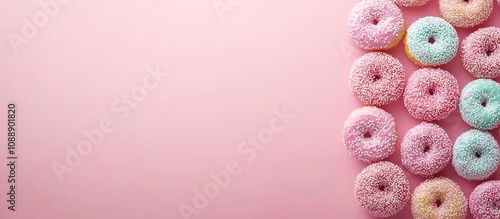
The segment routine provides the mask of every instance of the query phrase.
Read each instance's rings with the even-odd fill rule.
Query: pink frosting
[[[352,10],[349,16],[348,24],[351,37],[357,45],[366,50],[374,50],[385,49],[390,45],[397,41],[404,27],[403,15],[401,11],[394,2],[385,0],[366,0],[357,4]]]
[[[404,103],[410,115],[417,119],[427,121],[432,121],[444,119],[457,109],[459,101],[459,96],[460,92],[457,79],[451,74],[443,69],[424,68],[416,71],[411,75],[409,79],[403,95]]]
[[[356,197],[361,206],[365,210],[371,215],[375,217],[388,217],[396,214],[403,209],[410,197],[410,184],[402,169],[393,163],[386,161],[371,164],[364,168],[361,173],[357,176],[354,188]]]
[[[355,97],[366,105],[380,106],[388,104],[398,99],[403,94],[405,83],[405,75],[403,65],[399,62],[400,61],[387,53],[377,52],[372,52],[366,54],[355,61],[351,69],[349,80],[349,84]]]
[[[412,173],[425,176],[430,176],[435,174],[440,171],[451,161],[453,144],[444,129],[435,124],[424,122],[409,130],[406,134],[401,144],[402,163]]]
[[[488,181],[481,184],[474,189],[469,198],[470,210],[474,218],[485,218],[483,219],[492,218],[490,219],[500,218],[500,180],[495,180],[493,181]]]
[[[352,155],[364,162],[369,163],[379,161],[387,157],[394,152],[397,136],[396,126],[393,116],[380,108],[374,107],[364,107],[354,110],[344,124],[343,139],[345,145]]]
[[[462,43],[462,51],[461,55],[463,64],[467,71],[469,71],[475,78],[496,78],[500,76],[500,28],[496,27],[488,27],[486,28],[482,28],[474,32],[464,39]]]

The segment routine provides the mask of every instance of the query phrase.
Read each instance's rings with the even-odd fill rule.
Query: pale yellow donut
[[[491,14],[493,10],[493,0],[439,0],[439,6],[441,14],[443,18],[454,26],[459,27],[472,27],[480,24],[487,20]]]
[[[444,177],[437,178],[431,179],[422,182],[415,190],[411,201],[412,213],[415,219],[439,219],[443,218],[464,219],[467,214],[467,199],[459,186],[454,182],[448,178]]]

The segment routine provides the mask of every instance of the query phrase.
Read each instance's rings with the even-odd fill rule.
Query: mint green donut
[[[466,123],[478,129],[485,130],[490,130],[496,128],[500,123],[500,84],[490,79],[478,79],[471,82],[464,87],[461,94],[459,107],[460,109],[461,116]]]
[[[436,17],[424,17],[416,21],[408,28],[405,40],[405,50],[408,56],[417,64],[421,66],[436,66],[448,63],[450,61],[454,58],[457,53],[459,44],[459,38],[457,32],[453,26],[442,18]]]
[[[488,178],[496,171],[500,161],[500,149],[498,143],[489,132],[472,129],[460,135],[457,139],[454,145],[452,163],[457,173],[464,178],[470,180],[483,180]]]

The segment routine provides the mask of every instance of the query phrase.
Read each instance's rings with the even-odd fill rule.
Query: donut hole
[[[381,76],[379,74],[375,74],[374,76],[373,74],[372,81],[375,82],[381,79]]]
[[[500,210],[500,201],[498,202],[493,202],[492,206],[493,204],[493,208],[498,209]]]
[[[423,149],[424,154],[425,153],[429,152],[430,148],[430,146],[426,145],[425,145]]]
[[[441,198],[438,198],[435,202],[435,206],[439,208],[442,204],[442,202]]]
[[[388,182],[386,181],[380,180],[382,181],[378,181],[375,186],[376,186],[375,189],[376,189],[380,192],[389,192],[390,190]]]
[[[373,19],[372,22],[373,25],[377,25],[379,22],[379,20],[377,19]]]
[[[482,107],[486,107],[487,105],[487,100],[485,99],[481,101],[481,105]]]
[[[372,134],[369,132],[365,132],[363,136],[365,139],[368,139],[372,137]]]
[[[436,39],[432,36],[428,38],[428,42],[431,44],[434,44],[436,40],[434,40]]]
[[[477,158],[481,158],[481,156],[482,156],[480,152],[476,151],[474,154],[475,157]]]
[[[470,0],[463,0],[463,2],[468,3],[469,3]]]
[[[434,95],[435,93],[435,89],[433,88],[429,88],[428,92],[430,95]]]
[[[383,184],[379,184],[378,186],[378,190],[383,192],[387,190],[387,186]]]
[[[494,51],[490,49],[486,51],[486,55],[488,56],[492,56],[491,55],[493,52]]]

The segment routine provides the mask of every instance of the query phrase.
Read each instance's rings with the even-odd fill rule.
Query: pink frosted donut
[[[371,215],[377,217],[388,217],[394,215],[404,208],[410,197],[410,189],[409,182],[407,178],[400,167],[388,161],[383,161],[381,162],[372,164],[363,169],[361,173],[357,177],[355,183],[355,195],[362,208]]]
[[[494,180],[485,182],[477,186],[471,194],[469,198],[469,206],[474,219],[496,219],[500,218],[500,180]]]
[[[482,28],[474,32],[464,39],[462,43],[462,48],[461,55],[463,64],[466,70],[472,74],[475,78],[488,78],[490,79],[500,77],[500,28],[496,27],[488,27],[486,28]]]
[[[366,50],[380,50],[389,49],[397,45],[404,35],[404,24],[403,15],[400,9],[392,1],[382,0],[366,0],[360,2],[351,10],[348,21],[349,32],[351,37],[358,46]]]
[[[407,7],[412,7],[425,5],[426,3],[430,1],[431,0],[394,0],[395,3],[400,6]]]
[[[427,177],[435,174],[440,171],[451,161],[453,144],[449,137],[443,128],[435,124],[426,122],[422,122],[422,123],[414,127],[407,132],[401,144],[402,163],[410,172]]]
[[[397,133],[395,121],[392,115],[380,108],[367,106],[354,110],[344,124],[343,135],[343,140],[344,144],[353,156],[364,162],[369,163],[379,161],[387,157],[394,152],[397,138]]]
[[[451,74],[443,69],[423,68],[414,72],[410,77],[404,92],[404,104],[411,116],[417,119],[428,121],[440,120],[449,116],[458,106],[460,93],[457,79]]]
[[[387,53],[377,52],[372,52],[365,55],[356,60],[351,69],[349,80],[350,87],[355,97],[365,105],[369,105],[380,106],[385,105],[398,99],[403,94],[405,83],[405,75],[403,65],[399,62],[400,61]]]

